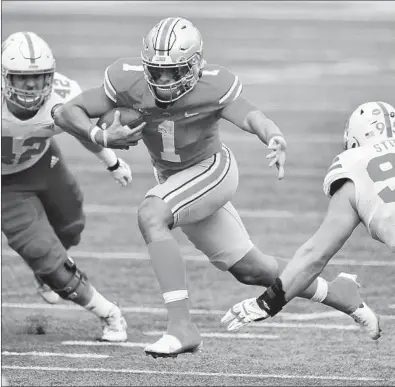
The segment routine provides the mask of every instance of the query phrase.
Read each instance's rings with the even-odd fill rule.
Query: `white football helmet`
[[[349,149],[365,145],[368,142],[372,140],[392,138],[395,140],[395,108],[387,103],[379,101],[369,102],[360,105],[351,115],[346,126],[344,136],[344,149]]]
[[[7,100],[16,105],[24,109],[34,111],[39,109],[50,96],[52,89],[53,79],[56,66],[54,57],[51,50],[45,41],[33,32],[18,32],[9,36],[2,44],[2,93]],[[17,88],[13,85],[12,75],[38,75],[45,74],[44,87],[40,90],[28,90]]]
[[[152,28],[143,40],[143,47],[141,52],[141,56],[144,69],[145,78],[148,83],[150,90],[156,100],[163,103],[170,103],[179,99],[194,88],[200,77],[204,66],[203,53],[203,43],[201,35],[198,29],[188,20],[182,18],[170,17],[162,20]],[[168,83],[158,82],[164,72],[171,75]]]

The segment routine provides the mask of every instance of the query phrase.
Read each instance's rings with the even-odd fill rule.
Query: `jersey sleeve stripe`
[[[105,72],[104,82],[103,83],[105,92],[108,98],[112,100],[114,102],[116,102],[116,93],[115,89],[112,85],[109,79],[108,72],[108,67]]]
[[[347,172],[343,170],[343,171],[338,172],[336,173],[332,173],[329,177],[328,174],[324,180],[323,186],[323,190],[326,196],[331,197],[332,197],[331,192],[331,187],[333,183],[341,179],[348,178],[349,178],[349,176]]]
[[[342,165],[339,163],[333,165],[328,169],[328,173],[329,173],[334,170],[337,169],[342,168]]]
[[[239,88],[238,88],[234,97],[232,101],[236,100],[238,98],[242,91],[243,87],[243,86],[240,82]]]
[[[233,91],[234,91],[236,87],[239,82],[239,80],[238,76],[235,76],[235,79],[232,85],[225,95],[224,96],[220,98],[219,103],[220,104],[224,103],[231,95]],[[241,85],[241,82],[240,83]]]

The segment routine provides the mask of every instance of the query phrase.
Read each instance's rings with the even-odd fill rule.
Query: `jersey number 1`
[[[158,125],[158,131],[161,133],[163,146],[163,151],[161,151],[161,158],[164,160],[174,162],[180,162],[181,160],[180,155],[176,154],[175,147],[175,126],[174,121],[165,121]]]
[[[385,155],[379,156],[371,159],[367,166],[367,172],[374,183],[388,180],[395,177],[395,154],[390,153]],[[387,184],[378,194],[382,200],[386,203],[391,203],[395,202],[395,187],[394,189]]]

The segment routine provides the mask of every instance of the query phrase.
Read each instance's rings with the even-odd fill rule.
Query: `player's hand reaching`
[[[132,129],[127,126],[122,125],[120,121],[120,112],[116,111],[114,115],[114,119],[111,125],[106,128],[102,127],[104,129],[103,136],[103,146],[114,149],[129,149],[130,146],[135,146],[142,137],[142,131],[147,122],[144,122]]]
[[[130,183],[132,182],[132,174],[129,165],[121,159],[119,157],[114,167],[109,167],[108,169],[111,173],[113,177],[116,181],[118,183],[125,187]]]
[[[283,179],[284,175],[284,166],[286,162],[286,154],[287,144],[283,136],[273,136],[269,142],[268,147],[271,151],[266,157],[269,161],[270,159],[269,167],[276,165],[278,172],[278,179]]]

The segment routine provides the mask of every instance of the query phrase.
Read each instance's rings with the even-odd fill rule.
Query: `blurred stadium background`
[[[129,343],[123,346],[97,346],[94,340],[101,331],[98,322],[86,313],[65,303],[47,308],[35,294],[32,276],[21,260],[2,241],[2,371],[12,385],[96,385],[395,385],[394,349],[395,345],[395,261],[387,249],[369,238],[361,226],[324,272],[326,278],[333,278],[340,270],[358,274],[366,300],[381,314],[384,333],[378,344],[370,342],[350,319],[322,306],[299,300],[286,307],[284,313],[268,323],[252,326],[239,334],[228,335],[219,323],[222,313],[237,300],[259,294],[262,290],[238,284],[229,274],[217,271],[176,231],[187,260],[191,302],[195,319],[205,336],[205,351],[197,356],[182,356],[174,360],[154,360],[143,356],[142,346],[158,337],[166,326],[163,305],[136,222],[136,208],[146,192],[154,183],[148,157],[143,145],[119,154],[131,163],[134,173],[133,185],[126,189],[119,188],[96,159],[67,134],[62,134],[58,140],[85,193],[87,226],[81,243],[71,254],[100,290],[124,308],[129,325]],[[187,17],[200,29],[204,39],[206,61],[227,66],[239,75],[244,84],[244,95],[253,101],[282,128],[290,145],[285,181],[277,181],[275,171],[267,168],[265,147],[255,138],[227,123],[223,123],[223,139],[235,152],[240,167],[240,186],[234,201],[255,243],[267,253],[288,258],[309,237],[323,218],[327,202],[322,190],[322,180],[331,161],[342,149],[343,128],[348,115],[358,104],[372,100],[382,100],[394,105],[395,65],[395,3],[378,1],[330,2],[240,2],[173,2],[161,1],[131,2],[2,1],[2,41],[11,33],[22,30],[34,31],[49,43],[57,60],[58,71],[77,81],[85,88],[101,84],[105,68],[117,58],[139,56],[143,35],[161,18],[171,16]],[[34,335],[37,325],[45,327],[46,335]]]

